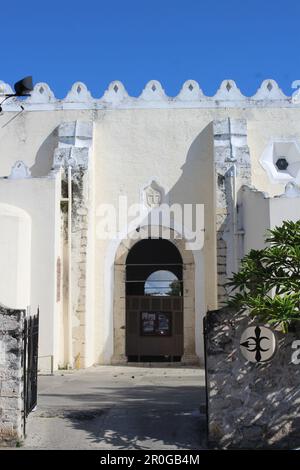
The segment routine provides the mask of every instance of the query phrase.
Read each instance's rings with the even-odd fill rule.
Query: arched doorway
[[[129,251],[126,261],[126,338],[125,352],[128,361],[140,362],[157,361],[180,361],[184,353],[183,334],[183,261],[179,251],[173,243],[168,240],[159,238],[155,239],[149,238],[137,242]]]
[[[178,279],[182,276],[182,280],[181,284],[182,294],[181,298],[183,310],[183,355],[180,362],[187,364],[194,364],[199,362],[199,358],[196,352],[196,334],[198,343],[201,338],[201,324],[196,315],[195,276],[199,279],[199,267],[196,269],[194,254],[180,234],[173,229],[167,228],[159,226],[159,231],[160,235],[156,238],[161,238],[167,242],[169,246],[175,246],[181,257],[181,273],[174,273]],[[146,242],[149,237],[149,226],[144,226],[133,232],[119,244],[114,257],[114,279],[112,319],[112,348],[113,354],[109,362],[115,364],[120,364],[128,361],[126,354],[126,301],[127,297],[126,292],[126,288],[127,284],[126,279],[127,275],[126,270],[130,260],[129,255],[134,246],[138,247],[141,240]],[[168,259],[158,259],[158,263],[157,270],[160,271],[159,266],[164,266]],[[152,258],[149,262],[153,265],[156,260]],[[203,261],[197,261],[197,267]],[[140,290],[140,294],[144,295],[144,290]],[[156,251],[157,256],[162,252]],[[196,325],[198,325],[198,329],[196,333]],[[151,227],[152,233],[155,229]],[[200,278],[199,286],[202,282]],[[171,269],[162,269],[169,271]],[[153,298],[155,302],[155,296]]]

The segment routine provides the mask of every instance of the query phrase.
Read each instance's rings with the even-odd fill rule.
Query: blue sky
[[[152,79],[160,80],[167,94],[172,96],[177,94],[183,82],[188,79],[196,79],[206,95],[213,95],[223,79],[233,78],[243,93],[247,95],[253,94],[263,79],[273,77],[287,94],[291,94],[291,82],[300,78],[300,2],[296,0],[238,0],[211,1],[193,0],[80,0],[19,1],[1,3],[1,70],[0,79],[12,84],[24,75],[32,74],[35,82],[47,81],[57,97],[63,97],[76,80],[84,81],[95,97],[101,97],[109,82],[115,79],[121,80],[131,95],[139,95],[146,82]]]

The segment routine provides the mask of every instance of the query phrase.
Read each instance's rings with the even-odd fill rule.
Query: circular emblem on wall
[[[254,327],[249,327],[242,333],[240,343],[240,348],[242,353],[246,360],[254,363],[258,363],[265,362],[269,360],[274,356],[276,349],[276,338],[272,330],[264,326],[252,326]]]

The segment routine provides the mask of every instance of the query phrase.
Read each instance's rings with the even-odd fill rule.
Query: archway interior
[[[126,260],[126,295],[159,295],[159,290],[161,290],[161,295],[167,295],[167,286],[170,286],[170,294],[182,295],[182,258],[180,253],[175,245],[171,241],[163,239],[152,239],[148,238],[137,242],[130,251]],[[153,287],[151,289],[151,282]]]
[[[152,361],[180,361],[183,354],[183,261],[180,253],[175,245],[171,241],[164,239],[150,239],[142,239],[134,245],[127,256],[126,264],[126,355],[129,361],[147,362]]]

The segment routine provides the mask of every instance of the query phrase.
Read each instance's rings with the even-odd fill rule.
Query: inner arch
[[[144,295],[145,289],[145,282],[151,275],[153,273],[157,271],[167,271],[171,273],[176,277],[178,281],[182,281],[182,258],[180,253],[176,246],[171,241],[164,239],[152,239],[144,239],[136,243],[131,249],[126,260],[126,295]]]

